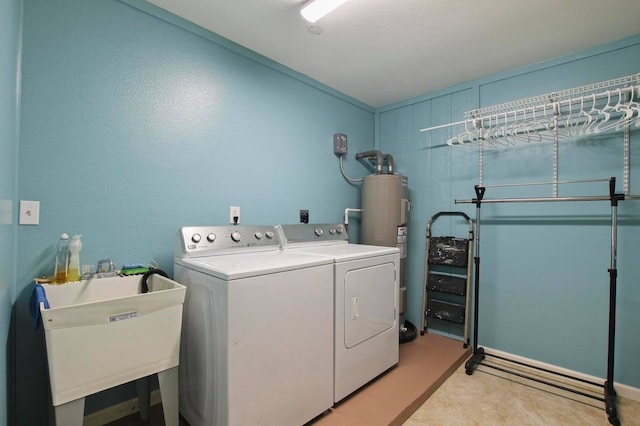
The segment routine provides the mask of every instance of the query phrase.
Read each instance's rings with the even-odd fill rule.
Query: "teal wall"
[[[20,0],[1,0],[0,5],[0,347],[5,349],[0,351],[0,426],[9,424],[9,404],[7,388],[13,377],[8,363],[13,353],[13,345],[10,338],[10,329],[12,322],[12,305],[16,289],[16,242],[15,205],[17,186],[17,165],[19,133],[18,128],[20,59],[22,8]]]
[[[16,369],[19,379],[16,391],[21,396],[18,409],[19,424],[41,424],[46,413],[46,368],[41,334],[33,335],[27,304],[33,276],[52,274],[55,242],[62,231],[84,235],[80,262],[94,264],[101,258],[111,257],[119,264],[156,260],[161,268],[172,274],[175,231],[183,225],[228,223],[230,205],[241,206],[241,224],[297,223],[300,209],[308,209],[314,222],[342,222],[344,207],[359,205],[359,191],[342,178],[337,157],[333,153],[333,133],[348,133],[351,154],[373,148],[375,110],[178,19],[141,2],[67,0],[52,2],[24,1],[24,39],[19,187],[19,199],[40,200],[40,226],[19,227],[16,316],[18,333]],[[88,399],[86,411],[92,411],[121,400],[132,388],[128,387]],[[357,177],[368,171],[352,156],[344,163],[348,173]]]
[[[359,189],[344,182],[332,149],[332,135],[338,131],[349,135],[349,154],[344,165],[349,176],[358,177],[368,173],[352,154],[375,147],[393,155],[399,171],[409,176],[412,201],[410,232],[408,319],[419,324],[426,220],[437,211],[459,209],[475,216],[471,205],[454,205],[454,198],[472,198],[477,172],[477,152],[446,147],[450,128],[423,134],[418,129],[461,119],[468,109],[635,73],[640,69],[640,37],[476,81],[377,110],[371,108],[140,1],[25,0],[23,24],[20,1],[0,2],[0,81],[2,93],[16,93],[16,76],[22,75],[21,109],[16,96],[0,98],[0,198],[15,218],[17,199],[41,201],[40,226],[15,226],[15,219],[0,221],[0,259],[9,266],[0,272],[0,335],[7,341],[13,301],[16,357],[8,366],[17,379],[14,387],[5,371],[0,371],[0,393],[19,394],[15,412],[17,425],[46,424],[48,394],[42,333],[33,334],[27,304],[33,276],[52,273],[55,242],[60,232],[83,233],[82,264],[110,256],[118,263],[158,261],[160,267],[172,273],[173,235],[182,224],[226,224],[230,204],[240,206],[242,224],[297,223],[299,209],[309,209],[314,222],[341,222],[345,207],[359,207]],[[599,376],[605,376],[609,205],[552,205],[523,206],[487,205],[483,207],[480,342],[484,345]],[[639,272],[633,257],[639,241],[638,205],[627,201],[620,207],[617,381],[640,388],[640,374],[634,366],[640,352],[638,336],[640,292],[634,281]],[[561,145],[561,179],[621,176],[621,140],[617,137]],[[550,147],[536,146],[506,152],[488,153],[485,158],[485,183],[550,178]],[[87,399],[88,413],[133,396],[132,387],[126,386]],[[640,193],[637,182],[638,160],[632,156],[632,192]],[[435,233],[459,232],[461,225],[447,221]],[[23,46],[22,72],[18,71],[20,42]],[[581,189],[589,193],[601,193],[600,187]],[[20,110],[20,132],[14,127]]]
[[[484,204],[481,209],[479,344],[600,377],[606,376],[610,249],[610,203]],[[475,197],[473,186],[478,183],[478,150],[446,146],[446,140],[463,129],[459,127],[420,132],[424,128],[464,120],[464,111],[638,73],[640,69],[640,35],[609,45],[475,81],[379,109],[377,145],[382,151],[392,153],[398,170],[409,177],[412,201],[408,266],[408,320],[420,324],[426,224],[432,215],[443,210],[461,210],[475,219],[475,205],[455,204],[454,199],[471,199]],[[636,366],[640,351],[640,288],[637,284],[640,273],[637,254],[640,249],[640,201],[625,201],[619,207],[618,250],[618,302],[615,381],[640,388],[640,371]],[[572,180],[616,177],[621,192],[623,179],[623,134],[619,133],[611,137],[562,142],[559,151],[559,180]],[[504,150],[484,151],[484,185],[552,180],[552,145],[548,143]],[[486,198],[552,196],[551,187],[520,187],[515,189],[487,189]],[[433,235],[467,236],[468,225],[442,217],[433,223]],[[607,183],[560,187],[560,195],[608,195]],[[640,194],[640,159],[632,147],[631,161],[631,194]],[[631,135],[632,146],[640,136],[640,131],[634,126]],[[446,334],[452,330],[441,328]]]

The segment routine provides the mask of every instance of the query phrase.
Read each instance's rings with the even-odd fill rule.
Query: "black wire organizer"
[[[614,387],[614,369],[616,318],[617,268],[617,210],[619,202],[625,200],[640,200],[640,195],[627,195],[615,192],[616,180],[615,176],[608,179],[601,179],[609,182],[609,196],[581,196],[559,197],[511,198],[484,199],[486,187],[478,185],[474,187],[476,198],[469,200],[456,200],[455,203],[463,203],[476,204],[476,229],[474,243],[475,248],[474,265],[474,294],[473,355],[465,364],[466,375],[472,375],[477,366],[482,365],[519,376],[540,383],[595,399],[604,403],[609,423],[615,425],[620,425],[616,406],[617,396]],[[606,381],[602,384],[584,380],[570,375],[559,373],[522,362],[512,361],[505,358],[485,352],[484,348],[478,346],[478,325],[480,273],[480,213],[482,204],[493,203],[566,202],[609,201],[611,206],[611,252],[609,272],[609,307],[608,330],[607,369]],[[553,375],[560,376],[603,388],[603,397],[591,395],[537,377],[516,372],[484,362],[487,357],[492,357],[513,362],[529,368]]]
[[[469,346],[469,324],[470,292],[472,272],[473,246],[473,222],[464,212],[442,211],[433,215],[427,223],[426,234],[425,264],[423,293],[421,335],[428,331],[428,322],[433,321],[440,321],[450,323],[462,328],[462,341],[465,348]],[[444,216],[458,216],[464,218],[469,224],[468,237],[464,238],[452,236],[432,236],[432,225],[439,218]]]

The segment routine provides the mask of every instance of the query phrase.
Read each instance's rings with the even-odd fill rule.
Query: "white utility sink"
[[[148,278],[149,293],[140,293],[141,276],[103,278],[57,285],[43,285],[50,306],[47,310],[41,302],[40,309],[44,326],[52,399],[56,414],[56,423],[63,426],[82,425],[85,396],[157,373],[159,381],[166,425],[178,425],[178,372],[182,311],[186,287],[155,273]]]

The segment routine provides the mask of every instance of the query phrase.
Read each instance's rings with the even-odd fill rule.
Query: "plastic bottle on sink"
[[[57,245],[56,258],[55,268],[54,275],[54,284],[61,284],[66,283],[68,279],[69,257],[69,237],[67,233],[62,233],[59,240]]]
[[[69,250],[70,256],[69,267],[67,277],[67,281],[80,281],[81,277],[80,273],[80,269],[79,253],[82,248],[82,243],[80,239],[81,235],[76,234],[72,238],[69,244]]]

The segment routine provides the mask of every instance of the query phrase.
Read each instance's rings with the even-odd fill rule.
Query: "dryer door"
[[[344,318],[345,330],[344,341],[345,347],[349,349],[361,343],[395,327],[397,315],[397,293],[398,285],[396,281],[396,266],[393,261],[346,271],[344,278]]]

